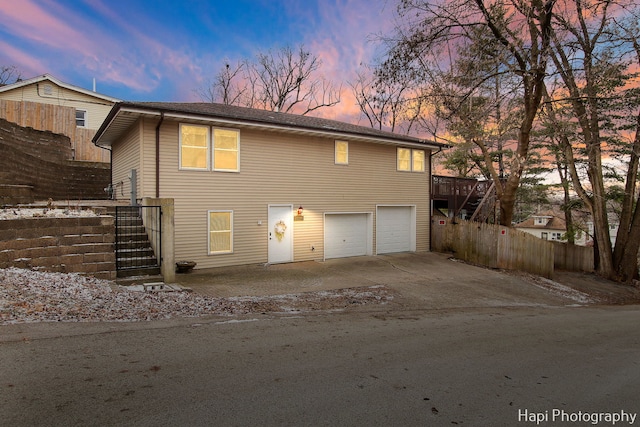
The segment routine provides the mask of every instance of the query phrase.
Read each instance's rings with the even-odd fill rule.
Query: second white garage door
[[[378,254],[401,252],[408,252],[416,250],[416,232],[415,207],[411,206],[378,206],[377,210],[376,225],[376,246]]]
[[[325,214],[325,259],[369,255],[371,254],[371,246],[372,236],[370,220],[370,214],[364,213],[351,213],[347,214]]]

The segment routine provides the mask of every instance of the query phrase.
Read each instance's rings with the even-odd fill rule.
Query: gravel
[[[212,315],[235,315],[255,313],[278,312],[288,313],[315,310],[341,310],[355,305],[387,303],[393,299],[394,292],[383,286],[377,286],[264,297],[215,298],[184,291],[172,292],[143,292],[133,291],[109,281],[76,274],[51,273],[14,268],[0,269],[0,324],[39,322],[81,322],[110,321],[121,322],[144,321],[182,317],[194,317]]]

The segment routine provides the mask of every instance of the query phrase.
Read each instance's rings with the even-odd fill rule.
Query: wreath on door
[[[275,230],[275,234],[279,242],[283,240],[287,226],[286,225],[281,219],[278,223],[276,223],[274,228]]]

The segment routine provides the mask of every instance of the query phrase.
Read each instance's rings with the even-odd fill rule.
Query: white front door
[[[268,208],[268,263],[281,263],[293,261],[293,205],[270,205]]]

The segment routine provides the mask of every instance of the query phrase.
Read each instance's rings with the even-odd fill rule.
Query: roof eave
[[[433,150],[444,149],[444,145],[436,143],[431,144],[427,142],[407,139],[378,136],[337,130],[325,130],[293,126],[240,119],[235,119],[172,111],[160,109],[146,109],[134,105],[130,106],[120,103],[114,106],[93,139],[94,144],[103,147],[108,147],[112,145],[113,139],[99,143],[111,125],[116,121],[120,113],[138,114],[137,118],[144,116],[154,116],[159,117],[164,114],[165,119],[170,118],[180,120],[198,121],[225,126],[233,126],[273,131],[321,136],[371,142],[375,143]]]
[[[76,86],[65,83],[48,74],[44,74],[36,77],[0,87],[0,93],[16,89],[47,80],[48,80],[57,85],[66,89],[74,91],[90,96],[114,103],[121,102],[121,100],[119,99],[95,92]]]

